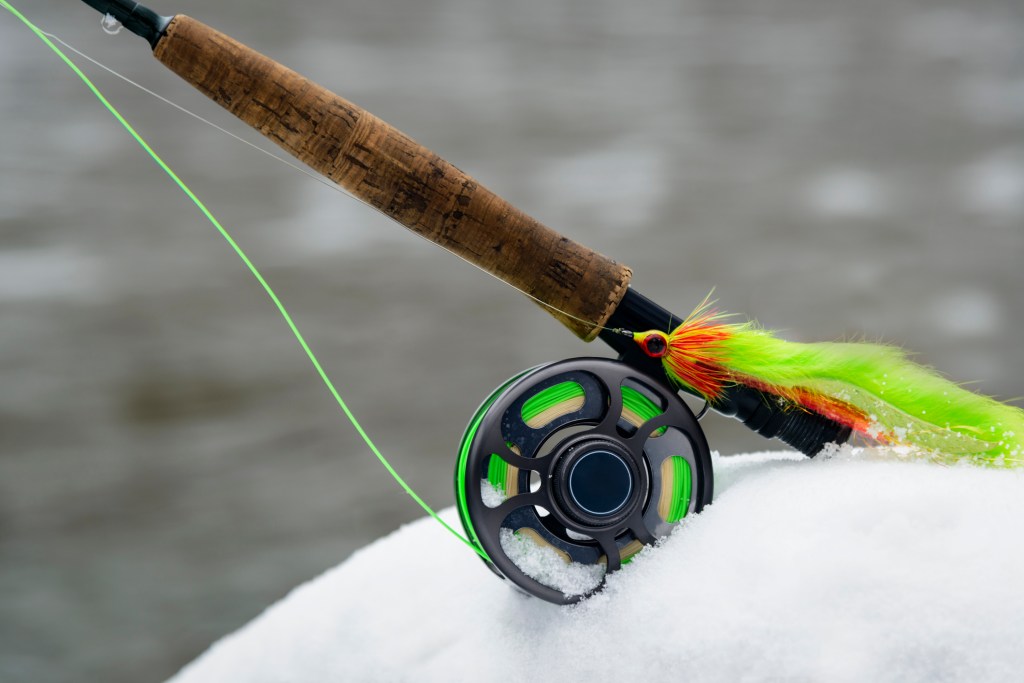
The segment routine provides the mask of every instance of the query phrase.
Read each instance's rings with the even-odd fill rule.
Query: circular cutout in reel
[[[695,416],[671,388],[621,362],[597,358],[579,358],[537,367],[513,378],[497,389],[477,410],[463,438],[456,468],[456,495],[461,519],[468,536],[490,557],[489,567],[524,591],[559,605],[576,602],[602,587],[606,573],[617,570],[645,546],[668,534],[676,524],[711,501],[713,486],[709,449]]]

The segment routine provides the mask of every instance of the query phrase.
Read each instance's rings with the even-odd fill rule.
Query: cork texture
[[[546,305],[546,309],[582,339],[593,339],[621,301],[632,274],[630,269],[561,235],[528,216],[431,151],[373,115],[302,76],[196,20],[178,14],[153,52],[172,71],[306,164],[416,233],[490,272]]]

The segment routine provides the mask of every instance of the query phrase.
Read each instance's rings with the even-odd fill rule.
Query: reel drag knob
[[[470,539],[487,553],[491,569],[527,593],[557,604],[574,603],[600,589],[607,575],[629,561],[643,547],[668,534],[685,516],[698,512],[712,499],[713,481],[708,445],[694,415],[671,388],[623,363],[601,358],[583,358],[557,362],[529,370],[503,384],[482,404],[470,422],[460,448],[455,479],[460,518]]]

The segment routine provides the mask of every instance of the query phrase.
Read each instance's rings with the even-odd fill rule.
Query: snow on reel
[[[468,535],[490,557],[489,567],[525,592],[557,604],[573,604],[601,588],[607,573],[618,569],[645,546],[668,534],[675,525],[710,502],[714,485],[707,442],[692,412],[670,388],[621,362],[597,358],[578,358],[541,366],[514,377],[494,392],[478,409],[464,435],[454,478],[460,518]]]

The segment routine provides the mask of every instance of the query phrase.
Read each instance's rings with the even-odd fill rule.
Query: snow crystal
[[[481,498],[484,505],[490,508],[496,508],[507,499],[505,492],[485,479],[481,479]]]
[[[605,565],[598,564],[592,565],[569,561],[556,548],[539,545],[530,535],[514,533],[511,529],[503,528],[500,532],[500,541],[502,548],[509,559],[527,575],[544,585],[559,591],[569,597],[584,594],[599,586],[605,574]]]
[[[1019,527],[1024,516],[1024,472],[896,460],[887,450],[831,448],[832,457],[809,460],[791,452],[715,458],[715,504],[686,520],[670,537],[609,576],[602,591],[571,608],[524,597],[484,568],[479,559],[430,519],[420,520],[361,550],[339,566],[299,588],[240,631],[223,639],[176,677],[173,683],[293,681],[573,681],[664,680],[670,676],[695,683],[725,681],[1018,681],[1024,666],[1024,589],[1024,548]],[[454,509],[441,514],[457,525]]]

